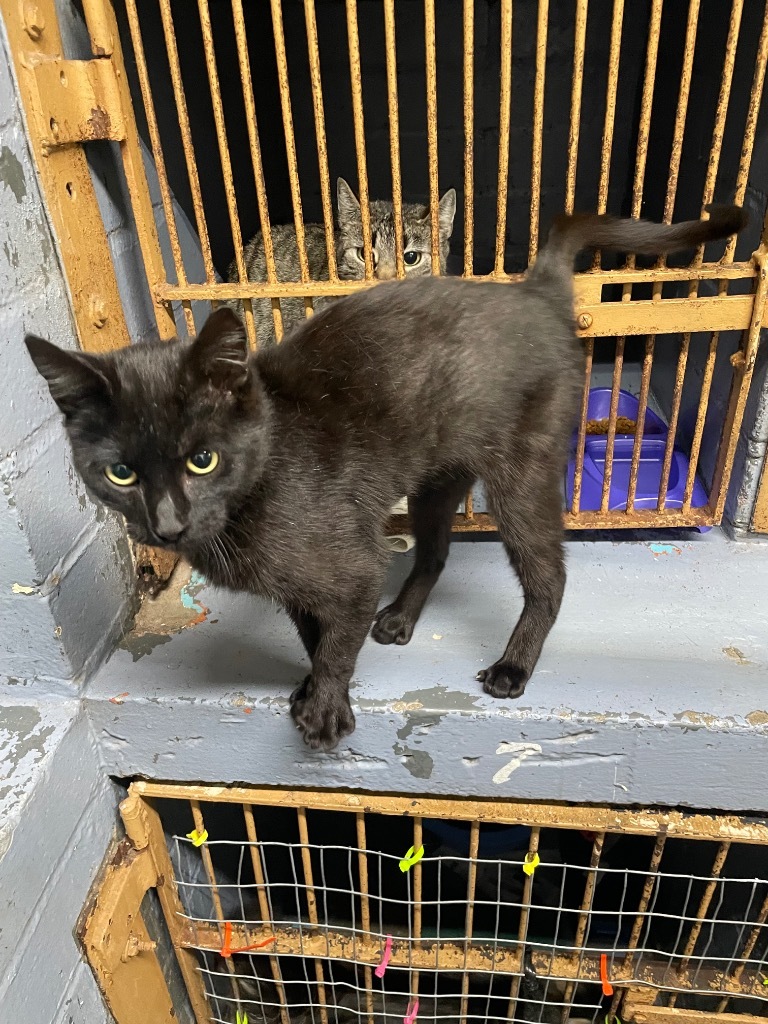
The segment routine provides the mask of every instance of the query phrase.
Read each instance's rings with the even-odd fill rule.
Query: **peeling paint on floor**
[[[526,759],[542,753],[542,745],[535,743],[501,742],[496,749],[496,755],[513,753],[514,755],[508,762],[493,775],[492,781],[497,784],[505,783],[514,771],[518,769]]]

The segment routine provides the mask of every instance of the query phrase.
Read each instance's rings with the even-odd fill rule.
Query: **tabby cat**
[[[501,657],[477,676],[494,697],[521,696],[560,608],[565,582],[561,485],[585,364],[573,325],[572,261],[581,249],[594,246],[650,254],[674,251],[733,234],[746,223],[741,208],[711,206],[709,219],[666,225],[594,215],[560,217],[527,277],[517,285],[437,277],[385,283],[336,302],[294,329],[284,343],[250,354],[243,326],[231,308],[214,311],[194,342],[152,342],[97,355],[64,351],[39,338],[27,336],[27,348],[66,419],[76,466],[93,496],[124,515],[136,540],[177,550],[216,585],[272,596],[288,610],[311,660],[312,671],[292,695],[292,718],[312,748],[332,748],[355,728],[347,691],[359,651],[374,619],[373,638],[383,644],[406,644],[447,558],[454,510],[476,478],[481,478],[502,541],[523,587],[523,612]],[[375,614],[388,560],[383,538],[391,506],[403,494],[408,494],[416,549],[412,571],[395,601]]]
[[[340,280],[362,280],[364,276],[362,221],[360,205],[351,188],[343,178],[337,180],[338,227],[335,232],[337,269]],[[429,208],[420,204],[402,203],[404,245],[403,260],[406,277],[431,275],[431,218]],[[389,201],[375,200],[369,203],[374,274],[378,280],[394,279],[396,275],[396,241],[393,205]],[[271,229],[277,278],[281,282],[299,282],[301,278],[295,227],[291,225],[273,225]],[[327,252],[325,230],[323,224],[307,223],[304,228],[310,279],[314,281],[328,280]],[[456,192],[450,188],[439,201],[440,273],[445,272],[456,207]],[[245,247],[243,252],[249,281],[266,281],[266,263],[262,233],[258,232]],[[275,333],[271,301],[263,299],[252,301],[259,345],[274,343]],[[280,303],[284,331],[305,318],[303,299],[282,299]],[[336,300],[322,297],[313,299],[314,310],[318,311]],[[230,283],[239,281],[236,264],[233,260],[228,275]],[[243,313],[242,302],[231,303],[241,317]]]

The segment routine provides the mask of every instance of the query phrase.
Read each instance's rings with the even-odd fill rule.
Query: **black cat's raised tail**
[[[529,274],[530,280],[550,275],[566,273],[570,276],[575,256],[584,249],[593,248],[619,250],[644,255],[657,255],[694,247],[736,234],[747,224],[747,216],[742,207],[712,204],[706,208],[710,219],[685,221],[670,225],[606,215],[577,214],[560,216],[554,221],[546,243]]]

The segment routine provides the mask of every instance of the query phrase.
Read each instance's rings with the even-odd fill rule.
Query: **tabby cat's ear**
[[[439,202],[439,220],[440,234],[447,238],[451,236],[456,209],[456,191],[452,188],[443,195]]]
[[[359,224],[361,220],[361,212],[359,203],[353,191],[345,179],[339,177],[337,180],[337,203],[339,224],[343,226],[345,223],[354,222]]]
[[[243,324],[231,308],[222,307],[211,314],[189,350],[188,365],[196,379],[203,378],[216,387],[228,391],[236,391],[246,385],[249,379],[249,348]]]
[[[65,416],[71,416],[86,404],[109,399],[112,394],[112,389],[109,381],[96,364],[95,358],[81,353],[63,350],[45,339],[32,335],[27,335],[24,340],[30,355],[37,369],[47,382],[52,397]]]

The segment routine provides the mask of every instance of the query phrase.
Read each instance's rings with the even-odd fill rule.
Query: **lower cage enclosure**
[[[558,805],[180,785],[137,782],[120,808],[127,833],[96,889],[80,929],[84,947],[118,1024],[139,1020],[232,1024],[317,1024],[479,1022],[702,1024],[713,1019],[739,1024],[768,1018],[768,881],[765,876],[768,824],[733,817]],[[136,985],[143,969],[141,1016],[132,1016],[124,993]],[[150,1014],[150,986],[167,1009]]]

